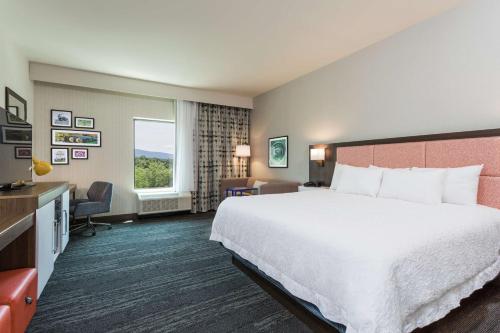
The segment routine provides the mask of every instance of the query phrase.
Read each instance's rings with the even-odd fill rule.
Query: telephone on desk
[[[322,186],[322,183],[320,182],[314,182],[310,181],[303,184],[304,187],[318,187]]]

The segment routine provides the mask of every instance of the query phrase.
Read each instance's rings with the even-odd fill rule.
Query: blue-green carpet
[[[208,241],[213,214],[196,215],[177,216],[144,222],[114,225],[112,230],[98,230],[96,237],[76,236],[72,238],[66,250],[57,260],[54,272],[39,300],[38,310],[27,332],[61,333],[68,332],[287,332],[311,332],[308,328],[244,274],[231,264],[230,255],[217,243]]]

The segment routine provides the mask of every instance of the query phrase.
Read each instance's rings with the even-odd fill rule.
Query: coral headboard
[[[309,171],[310,181],[321,181],[325,184],[330,184],[335,162],[366,167],[371,164],[379,166],[395,168],[402,167],[457,167],[470,165],[485,164],[480,179],[478,198],[479,203],[491,207],[500,208],[500,129],[487,130],[429,135],[386,139],[338,143],[323,145],[313,145],[309,148],[324,146],[327,150],[325,167],[322,171],[314,162],[310,164]]]

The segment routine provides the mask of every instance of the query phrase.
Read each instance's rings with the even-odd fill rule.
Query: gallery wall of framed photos
[[[94,130],[95,126],[95,118],[87,117],[73,116],[73,111],[68,110],[50,109],[51,140],[51,165],[69,165],[70,160],[88,160],[89,155],[87,147],[101,147],[101,131]]]
[[[120,200],[114,200],[110,214],[127,214],[136,212],[136,194],[134,190],[134,118],[163,119],[175,122],[175,101],[164,99],[94,90],[70,86],[57,85],[35,81],[34,143],[33,150],[37,158],[47,161],[51,161],[51,148],[68,148],[68,151],[61,151],[62,158],[61,162],[69,161],[69,165],[54,165],[54,171],[43,177],[34,176],[34,181],[66,181],[77,185],[76,198],[85,198],[87,190],[94,181],[101,180],[114,183],[114,196]],[[65,131],[54,133],[54,139],[59,141],[68,135],[60,135],[56,138],[57,133],[66,134],[66,131],[79,131],[101,132],[100,144],[92,141],[87,145],[52,145],[52,129]],[[71,112],[71,127],[52,126],[51,109]],[[67,125],[64,119],[58,119],[58,124]],[[90,118],[94,120],[84,121],[76,118]]]

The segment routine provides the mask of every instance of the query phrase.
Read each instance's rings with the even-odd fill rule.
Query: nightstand
[[[318,190],[324,189],[328,189],[330,188],[325,186],[317,187],[308,187],[301,185],[297,187],[299,192],[307,191]]]

